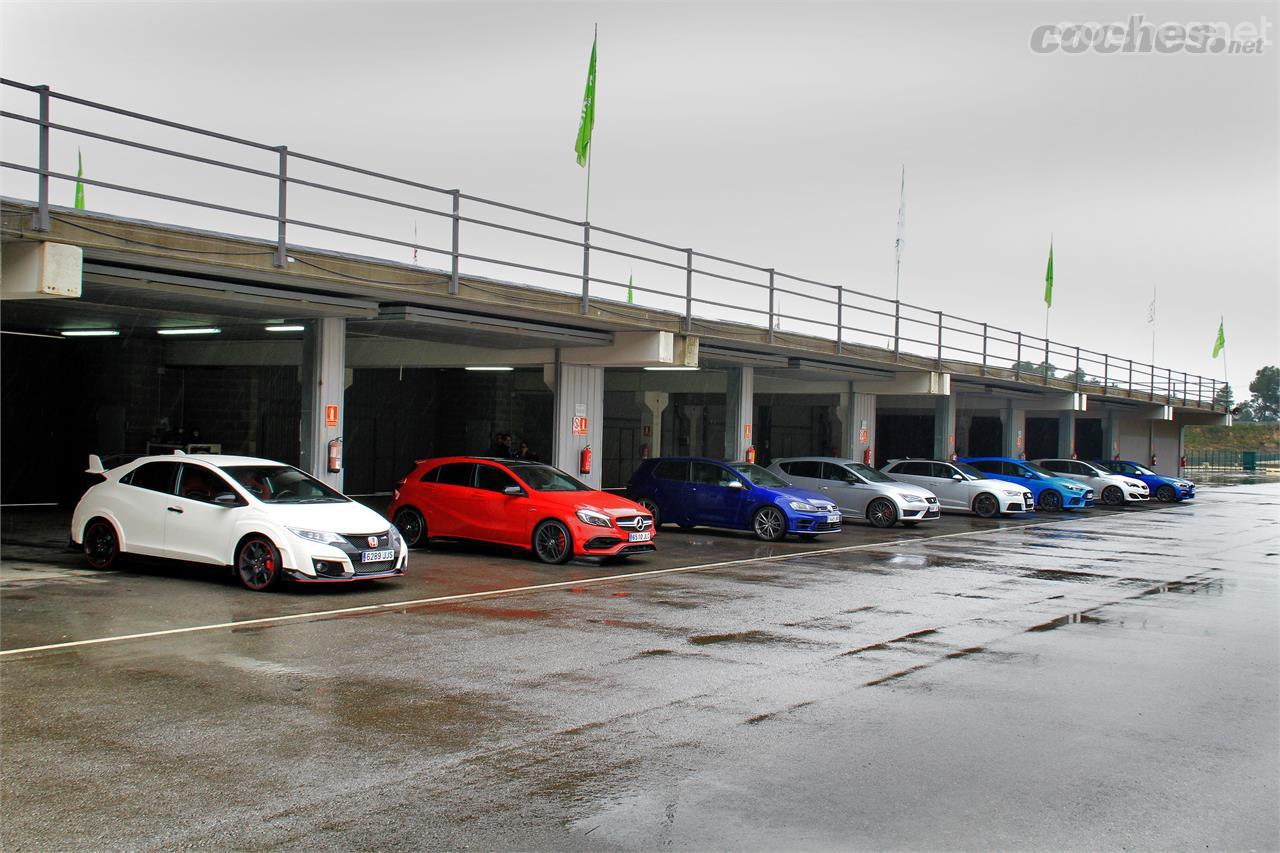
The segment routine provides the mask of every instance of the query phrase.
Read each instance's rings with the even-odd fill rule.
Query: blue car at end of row
[[[762,540],[776,541],[791,533],[808,539],[823,533],[836,533],[841,531],[841,513],[836,505],[818,493],[798,488],[765,468],[746,462],[731,462],[699,457],[663,457],[645,460],[632,476],[625,490],[625,497],[639,504],[652,514],[655,525],[675,523],[684,528],[702,525],[714,527],[749,530]]]
[[[1047,511],[1057,511],[1065,509],[1082,509],[1095,505],[1095,497],[1092,489],[1074,480],[1060,476],[1031,462],[1007,457],[978,457],[959,459],[993,478],[1015,483],[1029,489],[1033,494],[1037,508]]]
[[[1195,483],[1181,478],[1161,475],[1134,461],[1118,460],[1097,460],[1092,463],[1109,471],[1138,479],[1148,486],[1152,497],[1161,502],[1177,502],[1195,498]]]

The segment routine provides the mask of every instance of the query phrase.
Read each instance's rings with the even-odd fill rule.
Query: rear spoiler
[[[104,467],[100,456],[91,453],[88,458],[88,467],[84,472],[91,474],[104,474],[106,469]]]

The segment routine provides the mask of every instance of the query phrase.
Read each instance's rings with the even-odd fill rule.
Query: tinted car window
[[[892,471],[904,475],[923,476],[934,476],[931,463],[925,462],[910,461],[901,463]]]
[[[442,484],[461,486],[472,486],[475,463],[449,463],[441,466],[438,482]]]
[[[420,482],[438,482],[439,477],[442,466],[437,466],[432,468],[422,475],[419,479]]]
[[[558,492],[594,491],[591,487],[579,481],[562,471],[547,464],[515,461],[508,463],[509,467],[530,488],[537,491]]]
[[[478,465],[476,473],[476,488],[497,492],[503,492],[508,486],[518,486],[515,480],[503,470],[490,465]]]
[[[999,474],[1007,473],[1002,466],[1005,464],[997,460],[981,460],[970,463],[974,467],[981,471],[988,473]]]
[[[228,493],[237,494],[229,483],[216,473],[206,468],[195,465],[183,464],[179,481],[178,494],[182,497],[210,502],[219,494]]]
[[[955,472],[949,465],[942,463],[928,463],[930,472],[929,476],[941,479],[950,479]]]
[[[814,478],[819,478],[821,475],[822,466],[821,462],[806,460],[791,461],[784,469],[789,475],[801,477]]]
[[[264,503],[336,503],[349,502],[348,498],[317,479],[294,467],[285,465],[265,464],[263,465],[226,466],[222,469],[244,488]]]
[[[688,479],[689,465],[688,460],[666,460],[656,464],[653,471],[653,476],[658,479],[683,481]]]
[[[831,463],[821,463],[821,479],[831,481],[842,483],[857,483],[861,481],[857,476],[842,466]],[[884,480],[889,480],[889,478],[881,475],[878,471],[874,473]]]
[[[1052,460],[1041,463],[1042,467],[1054,472],[1064,473],[1069,472],[1073,472],[1073,467],[1070,462],[1062,461]]]
[[[177,462],[162,461],[146,463],[133,471],[129,476],[129,484],[140,488],[172,494],[179,465]]]
[[[734,475],[719,466],[704,462],[692,462],[691,482],[705,485],[726,486],[737,479]]]

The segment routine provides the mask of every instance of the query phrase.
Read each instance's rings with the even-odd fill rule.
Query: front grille
[[[831,522],[823,521],[806,524],[802,520],[799,525],[808,532],[820,532],[835,531],[841,528],[840,522]]]
[[[924,518],[938,518],[940,515],[940,510],[936,509],[931,509],[926,512]]]
[[[1028,509],[1034,509],[1034,497],[1029,494],[1024,494],[1023,498],[1024,500],[1024,506]]]
[[[652,528],[652,519],[648,516],[632,516],[622,517],[615,519],[616,526],[622,529],[642,531]]]
[[[386,549],[390,547],[389,540],[389,531],[381,534],[365,533],[367,534],[339,534],[354,548],[358,551]],[[377,535],[377,545],[369,545],[369,537]]]
[[[602,550],[610,548],[623,541],[615,537],[602,536],[593,538],[587,541],[584,546],[584,550]]]
[[[394,560],[384,561],[365,563],[358,562],[354,564],[355,568],[355,574],[360,575],[375,574],[390,571],[394,568]]]

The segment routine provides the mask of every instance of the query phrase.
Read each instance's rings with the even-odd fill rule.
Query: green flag
[[[595,113],[596,65],[597,61],[596,48],[596,40],[593,36],[593,43],[584,95],[581,117],[575,147],[577,164],[581,167],[587,166]]]
[[[78,160],[77,179],[75,186],[74,203],[74,209],[85,209],[85,199],[84,186],[81,180],[83,174],[82,155],[78,148],[77,155]]]
[[[1051,307],[1052,303],[1053,289],[1053,248],[1051,239],[1051,244],[1048,258],[1048,262],[1045,279],[1045,283],[1044,300],[1047,306]]]
[[[1223,322],[1220,317],[1220,324],[1212,353],[1212,357],[1216,359],[1225,346],[1225,339]]]
[[[633,284],[633,274],[629,274],[629,277],[627,291],[627,303],[630,304],[634,303]]]

